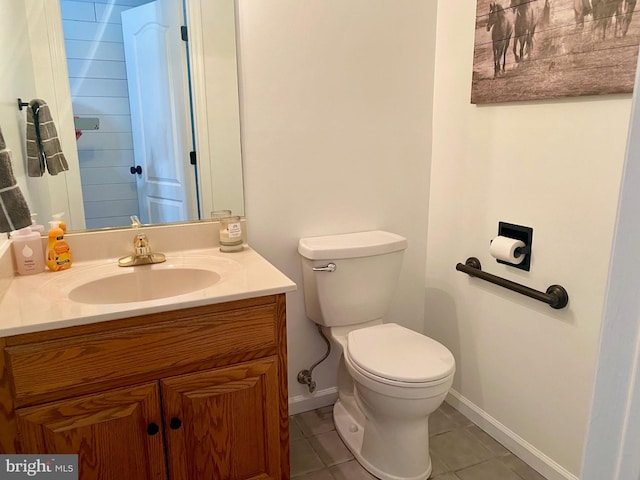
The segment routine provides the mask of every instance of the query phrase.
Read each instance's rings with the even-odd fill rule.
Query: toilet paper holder
[[[506,237],[522,241],[525,246],[516,248],[515,252],[518,256],[525,255],[524,259],[519,263],[512,263],[508,261],[500,259],[496,259],[497,262],[503,264],[527,271],[530,271],[531,265],[531,258],[533,234],[533,229],[530,227],[522,226],[500,221],[498,227],[498,236]]]

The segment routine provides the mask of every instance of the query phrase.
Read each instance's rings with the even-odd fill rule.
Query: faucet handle
[[[130,218],[131,224],[131,228],[135,228],[134,229],[138,228],[142,226],[142,224],[139,219],[137,215],[131,215]]]
[[[144,234],[137,234],[134,239],[134,245],[135,255],[139,256],[144,255],[151,255],[151,250],[147,236]]]

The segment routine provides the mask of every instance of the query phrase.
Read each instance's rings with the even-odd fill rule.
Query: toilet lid
[[[435,381],[446,377],[452,374],[455,368],[455,359],[449,350],[435,340],[396,324],[389,323],[352,331],[348,334],[347,341],[349,358],[362,369],[382,378],[409,383],[423,383]]]

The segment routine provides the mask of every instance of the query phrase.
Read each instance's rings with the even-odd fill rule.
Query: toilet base
[[[333,410],[333,417],[336,431],[356,460],[370,473],[381,480],[427,480],[433,468],[429,457],[428,468],[422,473],[416,476],[406,477],[400,477],[389,474],[380,470],[373,465],[361,455],[364,436],[364,430],[365,420],[363,415],[355,404],[355,400],[352,397],[347,399],[343,398],[336,401]],[[344,400],[348,403],[354,402],[348,409],[344,406]]]

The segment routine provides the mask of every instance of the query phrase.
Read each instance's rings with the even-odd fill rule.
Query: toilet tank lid
[[[378,230],[343,234],[303,238],[299,240],[298,251],[303,257],[312,260],[325,260],[364,257],[389,253],[406,249],[407,245],[407,239],[394,233]]]

